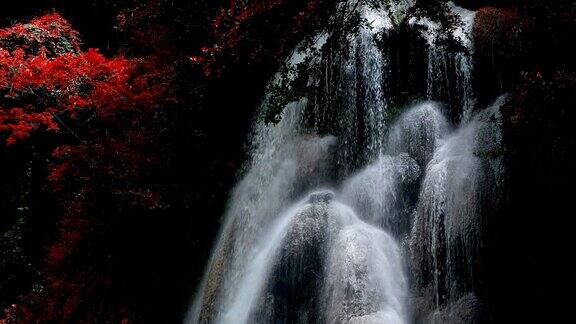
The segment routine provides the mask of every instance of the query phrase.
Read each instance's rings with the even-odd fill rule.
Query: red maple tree
[[[82,50],[79,35],[61,15],[53,13],[32,20],[28,23],[0,29],[0,142],[4,147],[33,145],[42,136],[53,136],[54,140],[50,142],[53,152],[49,158],[46,188],[60,205],[61,212],[55,218],[56,230],[45,249],[44,261],[39,268],[42,273],[42,282],[37,283],[13,305],[5,311],[0,323],[27,323],[68,320],[84,320],[96,315],[102,301],[98,296],[108,293],[111,279],[93,266],[81,266],[78,260],[86,241],[102,233],[100,207],[113,200],[125,201],[144,209],[153,209],[161,206],[161,195],[146,178],[156,165],[155,155],[148,153],[153,142],[152,125],[156,109],[171,100],[169,94],[173,71],[171,66],[154,56],[131,58],[122,56],[106,57],[96,49]],[[119,322],[126,318],[125,307],[119,302],[115,311],[109,311],[109,320]],[[86,310],[87,305],[93,305],[91,310]]]

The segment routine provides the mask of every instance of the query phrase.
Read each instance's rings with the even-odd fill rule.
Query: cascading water
[[[383,130],[385,130],[386,120],[387,102],[382,88],[388,63],[386,58],[377,47],[373,38],[374,30],[366,27],[361,29],[357,44],[357,52],[356,56],[361,58],[361,83],[365,85],[363,97],[364,99],[361,103],[365,115],[364,119],[365,129],[365,136],[367,140],[367,153],[373,156],[379,153],[382,148],[383,134]],[[368,11],[369,15],[365,18],[375,25],[373,28],[380,30],[387,26],[385,22],[379,17]]]
[[[244,285],[249,275],[248,268],[250,263],[263,247],[257,239],[266,234],[293,197],[293,192],[307,183],[317,185],[323,182],[322,170],[326,168],[321,168],[334,141],[334,137],[299,136],[302,108],[307,103],[303,101],[290,104],[287,108],[281,122],[274,126],[260,124],[255,131],[254,142],[253,159],[248,172],[235,189],[226,217],[226,221],[216,249],[210,262],[209,271],[204,280],[202,292],[197,296],[191,312],[192,318],[208,321],[220,318],[234,302],[239,285]]]
[[[479,263],[482,229],[495,205],[497,185],[502,170],[498,158],[490,158],[500,148],[499,111],[505,97],[501,97],[490,107],[474,116],[472,120],[446,138],[436,151],[427,166],[415,213],[416,215],[410,239],[411,265],[415,280],[414,285],[433,304],[427,306],[436,311],[433,316],[440,316],[438,308],[454,303],[456,308],[460,307],[459,299],[471,300],[475,298],[477,268]],[[470,309],[470,303],[465,304],[469,314],[475,313],[477,309]],[[435,322],[433,317],[429,317],[426,322]],[[467,322],[463,318],[454,322]],[[439,317],[438,322],[447,321]]]
[[[473,64],[472,56],[474,49],[474,45],[472,37],[472,32],[475,16],[475,12],[458,7],[449,1],[449,13],[457,17],[457,25],[452,27],[451,36],[455,46],[462,47],[462,51],[450,51],[441,44],[440,30],[442,26],[437,23],[426,18],[411,18],[410,24],[423,27],[423,32],[427,45],[427,77],[426,94],[428,99],[442,101],[457,105],[458,111],[458,118],[463,121],[468,121],[475,106],[475,100],[472,86]]]
[[[487,109],[475,114],[470,82],[471,72],[469,57],[461,56],[466,64],[456,64],[457,75],[469,74],[462,83],[444,84],[428,75],[428,92],[434,85],[469,98],[461,102],[460,120],[454,122],[446,105],[431,101],[412,104],[398,115],[399,106],[393,109],[394,93],[389,91],[391,62],[382,45],[401,19],[411,19],[405,15],[411,1],[385,8],[376,8],[367,4],[340,7],[360,14],[364,25],[343,35],[320,33],[309,46],[299,47],[286,64],[286,72],[275,76],[264,99],[252,137],[251,160],[231,197],[223,228],[204,277],[187,318],[187,323],[348,323],[475,322],[478,306],[476,266],[479,262],[483,228],[495,200],[502,173],[498,156],[500,142],[499,111],[503,98]],[[473,13],[452,7],[465,21],[456,38],[463,43],[469,40]],[[278,89],[284,89],[291,102],[274,111]],[[345,39],[347,54],[332,48],[334,39]],[[273,124],[265,116],[276,113]]]

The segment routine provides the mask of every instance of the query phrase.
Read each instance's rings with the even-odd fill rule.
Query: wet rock
[[[331,191],[324,191],[320,192],[317,192],[310,194],[308,201],[308,202],[313,204],[321,202],[326,203],[330,202],[334,197],[334,193]]]

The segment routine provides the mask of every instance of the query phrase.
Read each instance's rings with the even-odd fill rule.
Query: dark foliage
[[[501,8],[487,7],[479,9],[475,33],[479,49],[476,59],[480,72],[477,77],[477,86],[484,100],[496,93],[504,91],[510,93],[510,102],[503,108],[506,175],[506,190],[503,203],[494,218],[485,252],[487,258],[483,268],[483,287],[487,304],[486,320],[497,322],[561,322],[570,317],[571,310],[569,294],[576,286],[572,261],[576,257],[571,236],[575,224],[576,209],[571,202],[574,193],[573,184],[576,178],[573,166],[576,165],[576,136],[572,130],[575,117],[575,76],[573,66],[573,51],[568,44],[576,37],[573,21],[576,14],[574,5],[568,1],[535,1],[515,2],[513,6]],[[498,5],[496,0],[491,5]]]

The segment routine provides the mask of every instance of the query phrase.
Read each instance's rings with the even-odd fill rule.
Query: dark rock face
[[[481,305],[478,299],[472,294],[466,294],[464,296],[429,315],[422,323],[445,324],[477,323],[480,323]]]
[[[330,208],[329,201],[333,199],[333,192],[326,191],[312,194],[309,199],[310,203],[303,208],[295,217],[291,228],[287,235],[279,256],[263,294],[266,303],[259,306],[249,322],[257,323],[320,323],[321,287],[324,270],[323,260],[328,252],[328,245],[330,222]]]
[[[330,191],[323,191],[325,192],[314,193],[310,195],[309,199],[309,203],[313,204],[322,202],[325,203],[329,203],[334,197],[334,193]]]
[[[506,188],[489,228],[485,234],[485,243],[482,248],[484,258],[479,267],[480,280],[479,297],[484,303],[483,319],[495,322],[561,322],[573,316],[566,297],[566,291],[573,291],[576,285],[573,267],[569,264],[575,257],[571,240],[576,212],[570,198],[574,195],[574,166],[575,137],[572,131],[574,119],[574,95],[566,90],[574,87],[573,57],[567,57],[569,40],[574,38],[574,6],[568,1],[515,1],[516,6],[505,7],[494,1],[488,4],[494,7],[480,8],[477,13],[475,31],[477,50],[475,55],[476,67],[476,90],[483,102],[498,91],[511,92],[511,102],[502,108],[506,179]]]
[[[475,63],[475,76],[474,83],[478,100],[482,104],[486,103],[499,94],[511,90],[511,86],[518,82],[522,48],[525,42],[522,38],[524,37],[528,27],[526,22],[522,20],[517,10],[508,8],[483,7],[477,10],[473,34],[475,45],[474,59]]]
[[[576,159],[576,138],[574,131],[575,110],[576,104],[573,92],[576,82],[575,73],[559,74],[553,76],[531,74],[520,87],[520,91],[514,94],[510,103],[503,108],[504,124],[504,142],[506,146],[505,166],[507,171],[507,189],[505,199],[494,220],[488,243],[484,246],[486,258],[483,267],[484,287],[489,315],[495,323],[516,322],[534,323],[541,322],[563,322],[573,316],[573,306],[569,295],[576,288],[573,261],[576,257],[574,246],[574,229],[576,225],[576,210],[573,203]]]

